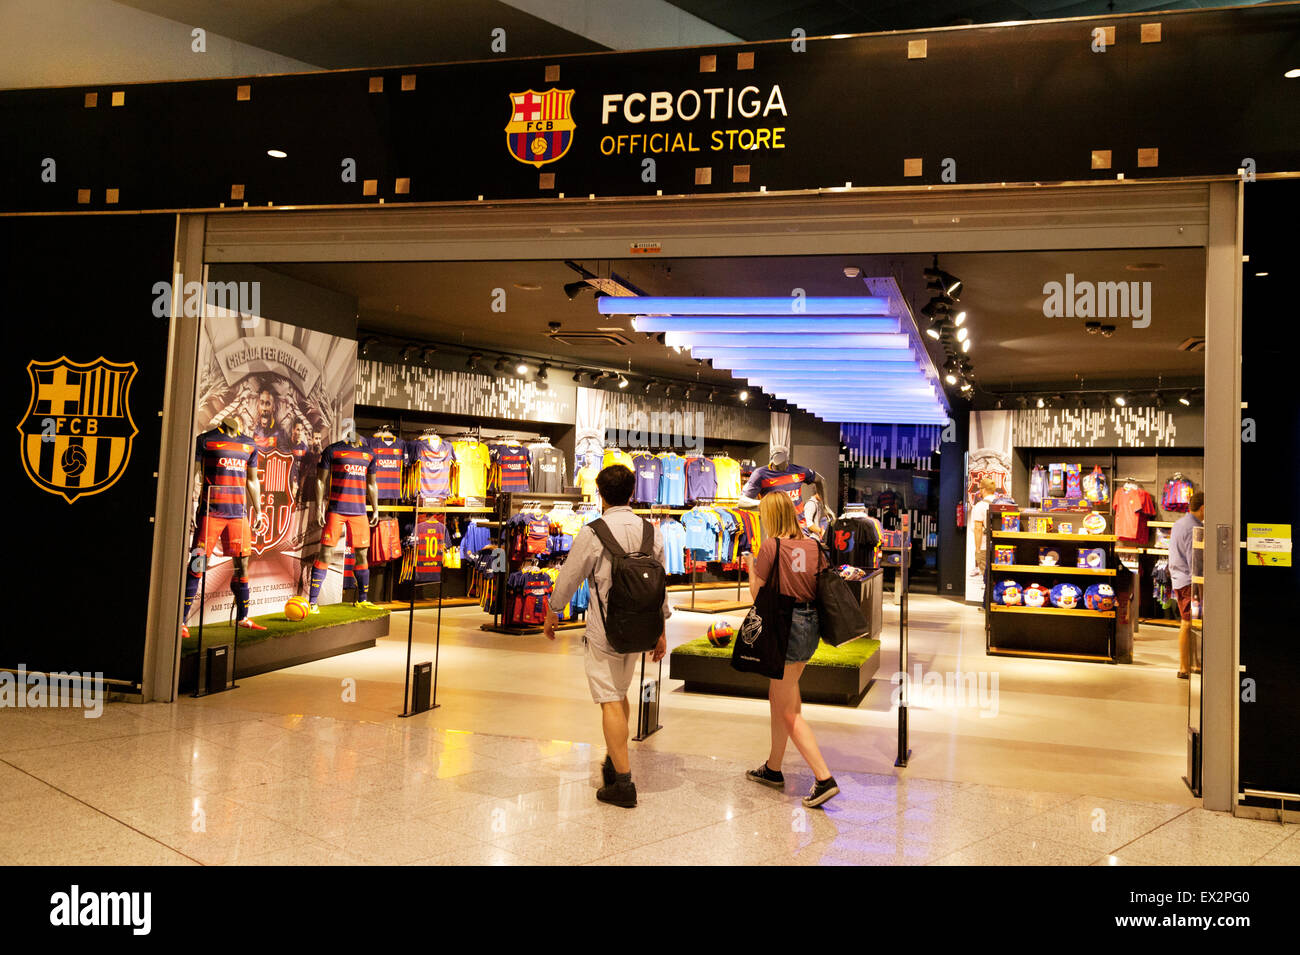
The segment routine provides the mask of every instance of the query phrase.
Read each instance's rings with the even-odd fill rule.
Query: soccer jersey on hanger
[[[717,496],[716,472],[712,461],[704,457],[689,457],[686,462],[685,468],[686,482],[686,497],[688,501],[711,500]]]
[[[545,442],[528,446],[530,462],[529,484],[532,491],[545,494],[562,494],[566,479],[566,466],[563,454],[557,449]]]
[[[455,457],[452,444],[435,435],[427,435],[407,442],[408,459],[418,475],[415,492],[422,500],[442,500],[452,495],[452,476]]]
[[[631,454],[635,481],[633,500],[638,502],[652,504],[658,502],[662,472],[662,461],[650,452],[642,451]]]
[[[657,503],[667,507],[684,507],[686,500],[686,460],[681,456],[671,452],[659,455],[661,472],[660,485]]]
[[[369,440],[369,445],[375,456],[375,473],[378,490],[378,497],[381,502],[398,500],[402,498],[402,478],[403,466],[408,455],[407,443],[401,438],[372,436]]]
[[[625,467],[630,470],[634,470],[634,465],[631,456],[626,452],[617,448],[606,448],[603,455],[601,469],[617,464]]]
[[[711,459],[714,465],[716,480],[715,498],[733,501],[738,500],[742,493],[741,470],[739,462],[725,455],[720,455]]]
[[[481,501],[486,497],[488,469],[491,461],[488,446],[479,441],[467,440],[453,442],[452,446],[455,462],[453,485],[453,496],[465,499],[467,503],[472,500]]]

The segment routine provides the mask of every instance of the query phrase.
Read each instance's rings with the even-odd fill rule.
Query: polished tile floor
[[[69,711],[11,711],[0,718],[0,863],[96,865],[601,864],[1073,865],[1300,864],[1300,826],[1233,818],[1178,804],[1133,801],[868,772],[840,772],[841,793],[821,810],[803,810],[797,798],[811,782],[807,770],[790,762],[786,793],[776,792],[746,781],[740,760],[640,749],[632,757],[641,804],[631,812],[594,801],[601,751],[590,744],[459,732],[416,720],[359,721],[260,713],[190,700],[177,705],[111,705],[97,721]]]
[[[757,786],[742,775],[765,756],[766,701],[694,695],[667,681],[662,695],[664,729],[633,749],[633,767],[641,804],[630,812],[594,801],[603,749],[572,631],[558,641],[483,633],[476,609],[443,613],[438,710],[400,719],[407,617],[395,614],[390,637],[371,650],[244,680],[237,691],[173,704],[111,704],[97,720],[69,710],[11,710],[0,713],[0,864],[1053,864],[1300,864],[1300,827],[1203,811],[1180,782],[1186,685],[1174,680],[1168,635],[1158,631],[1139,642],[1137,665],[1121,667],[984,657],[980,615],[938,598],[912,599],[911,658],[928,672],[975,671],[999,677],[996,706],[991,699],[916,699],[911,710],[913,758],[904,772],[893,768],[896,721],[888,678],[897,665],[897,627],[888,622],[879,681],[858,708],[804,705],[843,791],[820,811],[800,807],[812,777],[792,748],[784,794]],[[421,610],[414,621],[415,660],[433,656],[434,616]],[[668,623],[671,643],[701,634],[712,617],[679,613]]]

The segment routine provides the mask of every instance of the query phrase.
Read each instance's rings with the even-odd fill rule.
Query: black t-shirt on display
[[[827,536],[827,542],[831,550],[833,563],[837,565],[847,564],[867,570],[875,570],[875,550],[880,540],[875,524],[864,518],[841,518],[832,525],[831,531]]]

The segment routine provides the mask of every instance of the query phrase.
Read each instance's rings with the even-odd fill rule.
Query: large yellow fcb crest
[[[130,414],[129,389],[138,369],[135,363],[114,363],[102,357],[88,363],[74,362],[65,356],[53,361],[30,361],[27,367],[32,391],[28,411],[19,425],[21,458],[28,477],[43,490],[64,496],[70,504],[82,496],[99,493],[112,486],[123,474],[128,463],[134,436],[139,433]]]
[[[570,112],[570,104],[575,90],[559,90],[553,88],[542,92],[531,90],[509,94],[511,106],[511,118],[505,129],[509,151],[518,161],[539,167],[560,158],[568,151],[576,127]]]

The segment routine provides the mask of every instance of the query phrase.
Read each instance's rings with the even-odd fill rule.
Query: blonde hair
[[[979,488],[982,493],[995,493],[997,489],[997,485],[995,479],[987,475],[982,477],[979,483]]]
[[[761,526],[763,537],[800,538],[802,533],[799,527],[797,515],[792,501],[786,494],[779,492],[771,492],[761,498],[759,509]]]

